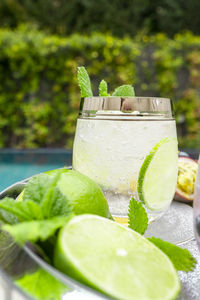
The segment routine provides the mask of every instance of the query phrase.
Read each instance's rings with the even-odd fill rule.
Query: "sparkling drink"
[[[154,98],[126,98],[127,104],[124,99],[117,97],[117,99],[110,99],[114,102],[121,101],[122,110],[118,108],[113,110],[101,108],[105,108],[105,99],[99,109],[92,113],[90,109],[85,109],[78,120],[73,150],[73,168],[93,179],[101,186],[108,201],[111,213],[118,221],[125,222],[127,218],[129,201],[131,196],[139,200],[141,200],[138,190],[138,181],[141,168],[145,159],[156,145],[166,138],[169,138],[176,141],[176,129],[175,122],[172,116],[166,114],[165,111],[169,112],[169,99]],[[175,191],[177,171],[177,159],[175,163],[169,167],[174,177],[173,189],[169,192],[162,209],[147,209],[150,219],[155,219],[161,216],[163,212],[167,209],[171,202]],[[175,143],[174,154],[177,157],[177,143]],[[154,172],[162,172],[162,168],[158,170]],[[155,110],[155,103],[158,103]],[[166,151],[166,160],[168,154]],[[102,99],[98,97],[97,100]]]

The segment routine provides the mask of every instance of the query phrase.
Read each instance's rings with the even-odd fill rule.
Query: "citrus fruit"
[[[184,202],[189,202],[193,201],[194,197],[194,189],[195,181],[197,173],[198,166],[197,162],[189,157],[184,156],[180,156],[178,160],[178,174],[176,192],[175,196],[175,200],[178,200]]]
[[[61,173],[60,177],[57,183],[57,186],[61,192],[66,196],[73,208],[73,212],[77,215],[81,214],[86,213],[96,214],[101,216],[111,218],[107,201],[103,193],[98,185],[92,180],[86,176],[76,171],[64,168],[62,169],[58,169],[46,172],[44,173],[50,176],[55,176],[58,172]],[[17,198],[19,202],[23,197],[23,191]]]
[[[136,232],[126,227],[108,219],[93,215],[86,214],[84,215],[76,216],[72,219],[63,227],[59,233],[55,250],[54,259],[54,263],[55,267],[72,277],[116,299],[127,300],[131,299],[144,300],[160,300],[175,299],[180,289],[179,279],[176,271],[172,263],[166,255],[149,241]]]
[[[164,138],[156,145],[146,157],[143,163],[139,173],[138,184],[138,191],[139,199],[144,202],[147,207],[152,210],[161,211],[168,207],[173,198],[175,192],[177,177],[177,169],[178,157],[177,140],[174,138]]]

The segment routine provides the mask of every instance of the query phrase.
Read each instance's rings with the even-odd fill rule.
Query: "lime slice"
[[[147,207],[152,210],[161,211],[168,207],[173,198],[175,191],[177,179],[178,165],[178,157],[177,140],[174,138],[164,138],[151,150],[150,154],[146,156],[139,173],[138,186],[138,191],[139,199],[144,202]]]
[[[86,214],[77,216],[70,220],[60,232],[58,238],[54,258],[55,265],[58,269],[80,281],[110,296],[118,299],[157,300],[175,299],[180,289],[180,283],[177,273],[168,257],[150,242],[139,234],[126,227],[108,219],[98,216]]]

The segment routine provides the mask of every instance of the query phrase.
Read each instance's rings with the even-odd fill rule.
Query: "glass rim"
[[[173,103],[169,98],[153,97],[142,97],[138,96],[132,97],[107,96],[107,97],[94,96],[90,97],[81,98],[80,110],[79,114],[79,118],[101,118],[105,119],[110,117],[112,119],[124,119],[129,117],[131,119],[135,118],[140,119],[143,117],[151,119],[155,118],[162,119],[174,119]]]
[[[171,101],[170,98],[165,97],[151,96],[93,96],[89,97],[82,97],[82,99],[103,99],[101,98],[106,99],[135,99],[133,100],[138,99],[147,99],[145,100],[150,99],[148,100],[157,99],[163,99],[167,101]]]

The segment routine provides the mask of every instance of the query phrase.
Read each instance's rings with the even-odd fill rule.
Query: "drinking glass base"
[[[128,216],[129,205],[131,197],[134,197],[134,199],[138,200],[138,195],[135,193],[134,195],[128,194],[124,194],[115,192],[108,190],[103,190],[104,194],[108,202],[111,214],[117,222],[124,225],[128,225],[128,219],[127,214]],[[164,211],[153,211],[149,209],[145,208],[148,215],[148,217],[149,223],[153,222],[161,218],[166,211],[166,207]]]
[[[150,223],[146,232],[145,233],[145,237],[151,237],[153,236],[175,244],[179,245],[194,239],[193,224],[193,212],[192,207],[186,204],[178,202],[173,201],[170,207],[160,219],[154,222]]]
[[[193,216],[192,209],[189,205],[173,201],[169,208],[160,218],[153,221],[150,218],[150,222],[147,230],[145,233],[145,237],[156,237],[172,243],[178,245],[182,244],[191,240],[194,239],[193,226]],[[124,216],[125,217],[114,216],[115,221],[123,225],[128,226],[128,218]]]

